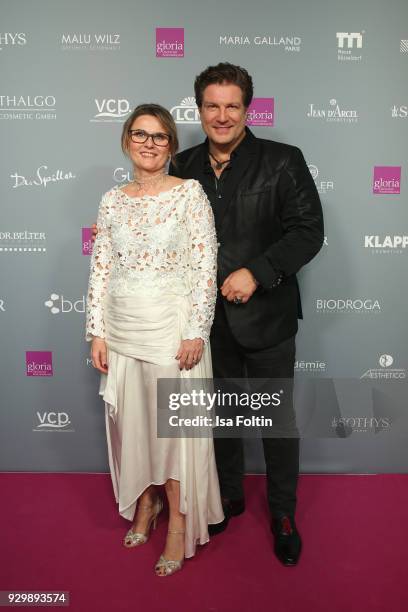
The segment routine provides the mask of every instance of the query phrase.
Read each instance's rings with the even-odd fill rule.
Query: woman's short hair
[[[252,79],[248,72],[243,68],[237,65],[231,64],[227,62],[223,62],[213,66],[209,66],[195,78],[194,88],[197,107],[201,108],[203,100],[203,94],[206,87],[212,84],[220,84],[225,83],[237,85],[242,90],[244,107],[248,108],[253,98],[253,84]]]
[[[156,117],[160,122],[166,132],[170,135],[169,148],[171,156],[171,161],[175,163],[175,156],[178,150],[179,145],[176,125],[172,116],[169,111],[160,105],[151,103],[146,103],[137,106],[125,122],[123,126],[121,140],[122,150],[126,156],[129,150],[129,146],[130,136],[129,132],[134,122],[139,116],[148,115]]]

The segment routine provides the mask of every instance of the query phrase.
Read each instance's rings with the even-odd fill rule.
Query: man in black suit
[[[220,63],[203,71],[195,80],[195,94],[203,129],[207,136],[205,142],[180,153],[169,172],[182,178],[193,178],[200,181],[213,207],[219,243],[218,262],[218,295],[211,337],[214,378],[293,379],[295,356],[295,337],[302,314],[296,272],[317,254],[323,243],[323,219],[319,196],[302,154],[297,147],[255,137],[245,125],[247,110],[253,95],[252,79],[245,69],[228,63]],[[301,539],[295,524],[296,490],[299,468],[299,438],[289,437],[263,437],[263,444],[267,475],[268,500],[271,513],[276,555],[286,565],[296,565],[301,549]],[[244,465],[242,438],[216,438],[214,442],[225,518],[222,524],[210,526],[210,533],[218,533],[226,527],[230,518],[244,511],[243,485]],[[288,430],[293,429],[294,413],[291,403],[286,406]]]

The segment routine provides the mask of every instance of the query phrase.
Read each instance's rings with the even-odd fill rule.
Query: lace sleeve
[[[214,218],[211,206],[203,189],[199,183],[195,182],[191,190],[191,195],[187,208],[187,224],[191,248],[190,254],[192,297],[193,301],[192,310],[183,339],[202,338],[207,344],[214,315],[217,288],[216,287],[217,245]]]
[[[109,192],[103,196],[100,204],[97,221],[98,233],[94,245],[90,266],[90,273],[87,297],[86,318],[86,341],[91,341],[93,337],[105,338],[104,313],[103,299],[105,297],[107,285],[112,264],[112,249],[109,222],[109,216],[111,201]]]

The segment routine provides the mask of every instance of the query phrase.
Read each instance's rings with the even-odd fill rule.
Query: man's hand
[[[108,372],[107,359],[107,349],[105,341],[101,338],[97,337],[92,338],[91,351],[92,365],[101,372],[106,374]]]
[[[221,290],[222,295],[229,301],[234,301],[234,299],[239,298],[242,304],[248,302],[257,287],[257,283],[252,273],[246,268],[241,268],[231,273],[224,281]]]
[[[92,231],[91,239],[92,243],[94,243],[97,235],[98,233],[97,225],[95,224],[94,223],[91,227]]]
[[[182,340],[177,354],[175,358],[179,361],[179,368],[180,370],[184,369],[188,370],[195,366],[201,359],[203,353],[204,345],[204,341],[200,338],[196,338],[192,340]]]

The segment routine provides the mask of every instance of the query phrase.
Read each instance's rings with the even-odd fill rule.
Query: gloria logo
[[[329,192],[334,190],[334,181],[324,180],[318,179],[319,174],[319,170],[317,166],[313,164],[308,164],[308,167],[317,188],[319,194],[325,194]]]
[[[0,231],[0,253],[5,252],[15,252],[28,254],[29,253],[44,253],[47,251],[46,244],[46,234],[43,232],[33,232],[26,230],[20,232]]]
[[[5,47],[24,46],[27,44],[27,39],[25,33],[0,32],[0,51],[2,51]]]
[[[365,32],[364,30],[361,32],[352,32],[354,33],[340,32],[336,33],[338,52],[337,57],[339,61],[361,61],[362,55],[357,55],[353,53],[353,49],[361,49],[363,46],[363,35]]]
[[[6,95],[0,95],[0,119],[17,120],[41,120],[56,119],[56,98],[51,95],[37,95],[33,96],[29,95],[24,96]]]
[[[408,235],[386,235],[382,236],[378,235],[366,235],[364,238],[364,247],[371,249],[372,254],[401,254],[408,245]]]
[[[40,376],[42,377],[47,376],[53,376],[52,353],[51,351],[26,351],[26,376]]]
[[[400,194],[401,168],[400,166],[374,166],[373,189],[373,194]]]
[[[359,116],[357,111],[353,109],[346,109],[341,107],[338,103],[336,99],[331,99],[329,102],[329,106],[325,108],[317,108],[313,103],[309,104],[309,109],[306,116],[311,119],[320,119],[328,122],[345,123],[357,123]]]
[[[184,28],[156,28],[156,57],[164,58],[177,57],[184,57]]]
[[[90,121],[93,122],[122,122],[122,119],[128,115],[130,111],[130,105],[128,99],[94,99],[98,111]]]
[[[62,295],[52,293],[47,301],[44,302],[44,305],[49,308],[52,314],[63,314],[72,312],[83,313],[85,312],[85,296],[75,301],[68,300]]]
[[[76,178],[76,175],[69,171],[67,172],[59,169],[52,173],[48,173],[48,165],[42,165],[37,168],[35,175],[28,178],[16,172],[10,175],[14,182],[12,188],[36,186],[41,186],[45,188],[50,183],[55,183]]]
[[[248,46],[252,44],[256,46],[266,46],[270,48],[278,48],[283,50],[286,52],[299,52],[300,50],[302,41],[300,37],[292,35],[290,36],[268,35],[257,35],[250,39],[247,35],[238,34],[231,34],[227,35],[223,35],[219,36],[219,45],[236,46]]]
[[[388,354],[383,354],[379,356],[378,362],[381,368],[376,368],[367,370],[360,378],[383,379],[406,379],[406,370],[401,368],[390,368],[394,363],[394,357]]]
[[[62,50],[79,50],[83,49],[92,51],[95,50],[112,50],[114,51],[120,49],[120,35],[116,33],[64,33],[61,37],[61,46]]]
[[[381,312],[381,306],[379,300],[375,299],[357,298],[352,299],[348,298],[344,299],[320,299],[316,299],[316,311],[319,313],[366,313],[364,314]]]
[[[36,415],[38,420],[37,424],[33,431],[74,431],[73,427],[69,427],[71,423],[69,416],[66,412],[43,412],[41,413],[37,411]]]
[[[91,255],[92,253],[93,248],[92,237],[92,228],[86,227],[82,229],[82,254],[85,255]]]
[[[176,123],[181,124],[201,124],[199,111],[195,101],[195,97],[187,97],[182,99],[179,105],[172,107],[170,111]]]
[[[272,127],[274,124],[274,98],[254,98],[249,107],[247,113],[247,119],[246,124],[249,126],[265,126]]]
[[[408,40],[404,39],[403,38],[400,42],[400,52],[403,53],[408,53]]]

